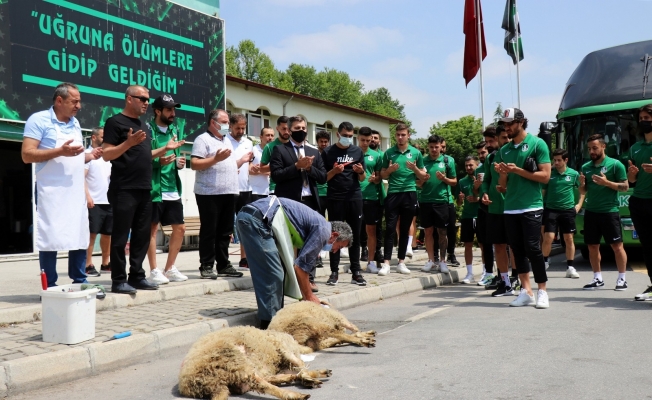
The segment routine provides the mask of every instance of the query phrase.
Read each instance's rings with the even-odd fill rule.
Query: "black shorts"
[[[236,214],[246,205],[250,204],[252,201],[252,192],[248,191],[250,192],[241,192],[237,195],[236,196],[234,213]]]
[[[382,208],[379,201],[367,200],[363,200],[363,223],[366,225],[376,225],[379,221],[382,215]]]
[[[622,237],[621,222],[619,212],[597,213],[589,211],[585,211],[584,218],[584,240],[585,244],[590,245],[600,244],[601,238],[604,237],[605,243],[608,244],[618,243],[623,241]]]
[[[476,218],[464,218],[460,220],[461,224],[461,230],[460,239],[462,243],[472,243],[475,237],[477,229],[477,222]]]
[[[449,223],[450,218],[449,211],[449,205],[446,203],[419,203],[420,215],[420,225],[424,228],[436,227],[442,229],[446,228]]]
[[[487,213],[487,226],[486,228],[487,242],[491,244],[507,244],[507,228],[505,222],[505,214],[497,214]]]
[[[486,232],[487,228],[487,223],[488,213],[479,208],[478,212],[478,216],[476,220],[476,236],[480,244],[484,244],[486,242],[487,238]]]
[[[90,233],[93,234],[112,235],[113,219],[112,206],[109,204],[97,204],[93,207],[88,209],[89,223]]]
[[[165,200],[161,202],[152,202],[152,224],[157,224],[160,222],[162,226],[177,225],[184,224],[183,205],[181,199],[177,200]]]
[[[576,231],[576,223],[575,225],[576,212],[574,208],[564,210],[544,209],[543,220],[544,232],[556,233],[558,227],[561,234],[574,234]]]

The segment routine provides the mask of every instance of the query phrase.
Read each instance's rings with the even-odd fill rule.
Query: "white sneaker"
[[[349,251],[348,247],[344,247],[340,249],[340,257],[343,258],[349,258]]]
[[[447,266],[446,262],[440,262],[439,268],[440,266],[440,272],[443,273],[449,273],[449,270]]]
[[[568,278],[576,279],[580,277],[575,268],[573,267],[568,267],[565,277]]]
[[[413,258],[413,252],[412,248],[408,247],[408,249],[406,251],[406,256],[410,258]]]
[[[483,281],[485,278],[486,274],[486,270],[483,269],[482,273],[479,279],[478,283]]]
[[[545,309],[549,308],[549,299],[546,291],[539,289],[537,293],[537,297],[536,306],[534,306],[538,309]]]
[[[430,260],[428,260],[425,264],[421,271],[426,272],[430,272],[435,265],[435,263]]]
[[[390,265],[387,263],[383,263],[382,266],[378,272],[378,275],[383,276],[389,275],[390,273]]]
[[[468,273],[466,277],[460,282],[464,284],[469,284],[473,282],[474,282],[474,277],[472,273]]]
[[[402,274],[410,274],[411,272],[406,266],[404,263],[399,263],[396,268],[397,272],[401,273]]]
[[[181,282],[185,281],[189,278],[188,277],[179,272],[177,268],[173,265],[169,271],[165,272],[165,277],[171,282]]]
[[[476,284],[479,286],[485,286],[487,285],[493,280],[494,276],[494,275],[490,273],[491,274],[485,274],[483,278]]]
[[[546,261],[545,264],[545,270],[547,271],[549,267],[549,262]]]
[[[515,307],[529,306],[533,306],[536,304],[534,296],[532,296],[528,295],[526,290],[522,289],[518,297],[509,304],[510,306]]]
[[[367,265],[367,272],[372,273],[378,273],[379,271],[376,265],[376,262],[374,261],[369,261]]]
[[[166,284],[170,282],[168,278],[166,278],[162,271],[157,268],[156,268],[152,270],[151,269],[149,279],[150,281],[160,285],[162,284]]]

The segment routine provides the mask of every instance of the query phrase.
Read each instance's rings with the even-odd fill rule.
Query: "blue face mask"
[[[351,138],[341,136],[339,139],[339,144],[341,144],[343,146],[347,147],[353,144],[353,139]]]
[[[328,243],[327,244],[323,246],[322,251],[330,252],[332,249],[333,245]]]

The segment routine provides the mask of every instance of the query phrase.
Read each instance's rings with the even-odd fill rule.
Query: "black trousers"
[[[326,196],[319,196],[320,212],[321,216],[325,218],[328,204],[328,201]]]
[[[391,260],[393,245],[393,236],[396,230],[397,222],[400,216],[399,236],[398,241],[398,260],[405,259],[407,247],[410,226],[415,215],[417,203],[416,191],[412,192],[394,193],[388,195],[385,200],[386,232],[384,247],[384,260],[387,261]]]
[[[146,256],[150,241],[150,235],[152,211],[151,195],[149,190],[141,189],[124,189],[122,190],[108,190],[108,198],[113,210],[113,227],[111,237],[110,261],[111,265],[111,278],[114,285],[128,281],[136,282],[146,278],[142,264]],[[129,261],[129,277],[127,277],[125,247],[128,241],[130,242]]]
[[[456,210],[454,204],[449,204],[449,210],[447,230],[447,254],[454,254],[457,236],[458,227],[456,225]],[[435,246],[434,249],[435,254],[439,254],[439,248],[438,239],[439,237],[437,229],[434,229],[433,234]]]
[[[547,277],[544,260],[541,248],[541,230],[543,210],[539,210],[516,214],[504,214],[505,218],[505,225],[510,228],[507,231],[507,238],[518,274],[530,273],[530,263],[534,277],[535,283],[543,283],[547,281]]]
[[[485,266],[485,270],[487,274],[493,274],[494,255],[493,246],[489,238],[490,232],[490,227],[488,227],[487,219],[489,213],[479,208],[478,213],[476,228],[477,236],[478,240],[483,246],[483,253]]]
[[[360,234],[362,223],[362,200],[336,200],[328,198],[328,211],[329,221],[343,221],[348,223],[352,230],[353,238],[349,245],[349,255],[352,273],[357,273],[361,270],[360,263]],[[329,253],[329,259],[331,272],[337,272],[340,261],[340,251]]]
[[[376,232],[376,252],[379,252],[383,247],[382,227],[383,213],[384,209],[379,202],[376,210],[378,221],[375,226]],[[364,219],[365,205],[365,200],[363,200],[363,223],[361,229],[360,237],[361,249],[366,248],[368,243],[368,236],[366,232],[366,226],[364,222],[365,218]],[[373,259],[374,255],[370,255],[370,260]]]
[[[631,196],[629,199],[629,205],[630,215],[641,244],[644,256],[644,260],[648,271],[648,275],[652,282],[652,203],[652,199],[644,199]]]
[[[195,194],[200,219],[199,250],[200,262],[202,266],[206,265],[212,267],[215,262],[218,271],[226,268],[229,264],[229,256],[228,251],[230,240],[230,236],[233,232],[234,220],[234,210],[236,198],[236,194],[210,195],[201,195]]]

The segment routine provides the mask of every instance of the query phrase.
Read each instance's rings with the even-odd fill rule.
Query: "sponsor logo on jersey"
[[[525,143],[524,145],[523,143],[522,150],[520,151],[525,152],[529,150],[529,147],[527,143]]]

